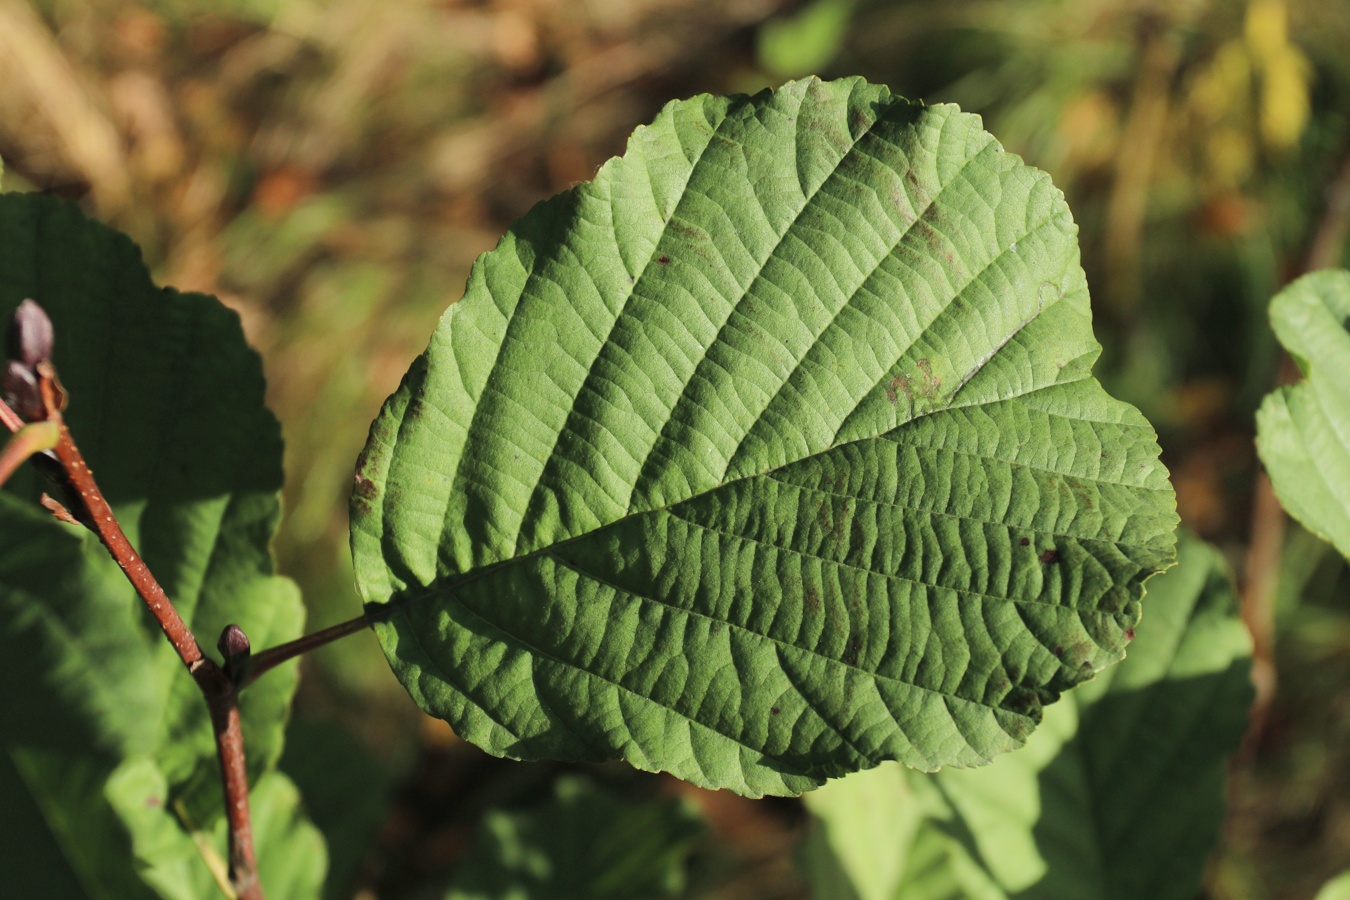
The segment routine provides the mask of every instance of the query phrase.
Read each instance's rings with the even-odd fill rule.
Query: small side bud
[[[30,369],[34,369],[38,364],[51,358],[54,341],[54,330],[51,320],[42,308],[34,300],[26,299],[19,304],[10,321],[6,345],[8,358],[22,363]]]
[[[0,377],[0,390],[3,394],[4,401],[25,421],[37,421],[46,418],[41,392],[35,372],[19,360],[9,360],[4,364],[3,373]]]
[[[241,674],[251,655],[251,646],[248,638],[240,627],[235,624],[230,624],[222,632],[217,646],[223,658],[225,672],[233,681],[238,681]]]

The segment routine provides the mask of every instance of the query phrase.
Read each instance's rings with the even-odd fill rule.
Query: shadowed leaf
[[[72,204],[37,195],[0,195],[0,316],[7,317],[24,297],[37,298],[55,325],[54,361],[70,397],[66,420],[128,536],[206,649],[232,620],[260,647],[291,639],[300,633],[304,611],[294,584],[275,575],[269,545],[278,518],[281,446],[278,424],[264,406],[260,359],[244,342],[237,316],[212,298],[160,289],[152,283],[135,246],[125,236],[89,220]],[[192,820],[208,825],[222,813],[219,774],[206,706],[191,678],[103,546],[86,530],[57,523],[36,502],[41,491],[56,489],[28,471],[17,473],[0,496],[0,678],[19,687],[0,696],[4,751],[85,887],[93,896],[130,897],[131,859],[115,850],[116,822],[104,796],[105,782],[125,759],[146,758],[167,783],[174,804]],[[241,705],[251,773],[256,778],[276,764],[295,678],[293,665],[247,690]],[[30,864],[22,847],[7,847],[0,869]]]
[[[549,900],[582,896],[594,900],[653,900],[680,895],[684,885],[683,859],[703,833],[702,821],[686,803],[672,799],[632,802],[618,799],[578,778],[565,778],[558,783],[554,799],[534,809],[511,813],[498,811],[489,813],[472,850],[458,870],[446,900]]]

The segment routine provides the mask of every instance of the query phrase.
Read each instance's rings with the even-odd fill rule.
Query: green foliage
[[[803,857],[817,897],[866,899],[974,897],[1192,898],[1222,819],[1226,758],[1243,735],[1252,694],[1249,678],[1250,640],[1237,612],[1237,600],[1217,551],[1192,538],[1181,544],[1179,566],[1150,584],[1145,613],[1126,661],[1047,711],[1046,721],[1024,749],[982,769],[925,776],[886,767],[852,776],[811,795],[806,802],[820,822]]]
[[[815,0],[791,16],[769,20],[757,32],[759,63],[769,72],[781,77],[797,77],[820,72],[831,63],[841,48],[854,13],[857,0]]]
[[[333,900],[350,897],[352,884],[387,814],[393,791],[389,773],[382,768],[366,746],[349,730],[330,722],[316,722],[302,716],[292,718],[287,731],[285,752],[278,767],[296,783],[303,797],[307,814],[322,833],[328,849],[329,866],[322,896]]]
[[[1317,896],[1315,900],[1350,900],[1350,871],[1346,871],[1334,878],[1324,886]]]
[[[672,104],[591,182],[536,207],[476,264],[467,289],[372,427],[351,502],[355,573],[390,663],[417,703],[490,752],[519,758],[624,759],[636,766],[751,795],[800,793],[836,776],[894,758],[921,769],[980,764],[1026,740],[1048,702],[1122,656],[1145,580],[1173,559],[1174,498],[1150,427],[1135,410],[1108,397],[1090,376],[1096,345],[1071,215],[1049,178],[1004,151],[970,114],[909,103],[857,78],[824,84],[810,79],[752,97],[700,97]]]
[[[552,799],[536,809],[513,813],[499,811],[488,813],[467,860],[461,864],[446,900],[549,900],[553,898],[584,897],[594,900],[642,900],[678,896],[684,887],[683,859],[704,834],[703,822],[687,801],[669,799],[635,802],[619,799],[578,777],[560,779]]]
[[[139,876],[165,900],[194,900],[218,896],[228,884],[226,858],[220,849],[226,846],[226,821],[221,817],[203,834],[186,831],[179,814],[172,809],[168,785],[153,761],[145,757],[124,762],[109,779],[105,796],[121,817],[133,839],[132,851]],[[328,863],[323,837],[300,813],[299,795],[292,783],[282,774],[269,771],[250,790],[250,809],[255,845],[260,849],[259,876],[270,895],[281,899],[318,897]]]
[[[1282,505],[1307,528],[1332,544],[1344,555],[1350,558],[1350,271],[1317,271],[1298,280],[1279,293],[1271,303],[1270,317],[1277,336],[1305,376],[1303,383],[1277,389],[1268,396],[1257,414],[1257,447]]]
[[[38,298],[56,325],[55,362],[72,400],[65,417],[128,536],[205,646],[230,622],[238,622],[259,647],[279,643],[300,634],[304,613],[294,584],[275,575],[268,546],[278,518],[281,443],[278,425],[262,404],[263,382],[258,357],[245,345],[236,316],[211,298],[156,289],[129,239],[85,218],[73,205],[48,197],[0,195],[0,314],[5,320],[23,297]],[[0,850],[3,878],[23,879],[37,860],[35,848],[55,844],[89,897],[147,896],[129,849],[159,846],[156,867],[203,869],[196,837],[211,847],[221,808],[219,773],[206,707],[194,683],[104,548],[83,528],[56,523],[35,501],[47,485],[30,472],[12,479],[0,497],[0,678],[12,688],[0,693],[4,784],[29,795],[25,819]],[[252,776],[266,802],[278,806],[277,834],[293,831],[294,793],[279,775],[256,781],[275,765],[296,676],[293,664],[249,689],[241,705]],[[131,770],[140,788],[153,778],[164,806],[152,817],[126,801]],[[291,852],[281,837],[259,851],[265,877],[291,878],[271,855]],[[149,872],[150,883],[161,889],[166,882]],[[309,861],[308,881],[323,857]]]

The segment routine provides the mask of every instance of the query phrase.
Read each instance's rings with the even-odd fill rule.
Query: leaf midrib
[[[723,483],[663,507],[635,511],[596,528],[516,556],[436,579],[428,584],[410,585],[394,593],[386,601],[371,601],[366,604],[367,614],[377,619],[390,614],[396,609],[425,598],[447,594],[458,588],[510,566],[525,563],[591,537],[601,530],[614,528],[643,516],[670,512],[673,507],[699,500],[714,493],[758,478],[771,477],[776,473],[846,447],[874,440],[891,440],[890,436],[932,415],[1031,397],[1039,392],[1071,386],[1091,379],[1089,374],[1071,381],[1055,383],[987,403],[957,404],[924,412],[888,432],[841,442],[818,453],[788,462],[760,473],[752,473]],[[1100,538],[1090,538],[1033,529],[1027,530],[1088,542],[1110,543],[1119,546],[1130,546],[1130,542]],[[1085,479],[1095,483],[1108,484],[1156,493],[1168,493],[1169,485],[1154,488],[1102,479]],[[1035,469],[1013,461],[999,460],[1011,465]],[[1041,469],[1045,474],[1064,475],[1053,470]],[[1063,416],[1077,421],[1094,422],[1099,421]],[[1118,422],[1105,421],[1099,424],[1122,425]],[[978,519],[986,524],[1006,524]],[[995,598],[1019,602],[1013,598]],[[930,511],[935,515],[943,515],[937,511]]]

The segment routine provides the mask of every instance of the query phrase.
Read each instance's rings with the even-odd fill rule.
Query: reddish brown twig
[[[24,416],[0,401],[0,418],[11,431],[17,432],[26,426],[24,417],[56,427],[55,455],[69,512],[57,501],[51,503],[69,518],[91,528],[108,550],[152,614],[201,691],[209,708],[220,763],[229,830],[230,880],[239,900],[263,900],[253,849],[246,767],[238,703],[238,686],[230,676],[203,653],[198,642],[153,574],[129,542],[62,419],[65,396],[49,359],[51,339],[50,323],[34,303],[16,321],[10,343],[19,349],[16,363],[7,367],[6,390],[14,389]]]
[[[230,881],[240,900],[263,900],[263,894],[257,873],[248,796],[249,789],[236,687],[221,673],[222,677],[213,681],[213,687],[224,687],[222,694],[212,694],[203,688],[209,706],[222,776],[229,830],[229,863]]]
[[[165,635],[200,688],[208,704],[220,763],[229,830],[230,880],[240,900],[264,900],[257,876],[252,837],[244,747],[240,725],[237,687],[224,671],[203,653],[197,640],[149,569],[127,539],[57,410],[48,414],[61,428],[61,437],[54,451],[70,484],[72,499],[79,502],[73,515],[95,532],[154,616]]]
[[[88,525],[108,550],[151,612],[183,663],[194,676],[206,659],[196,639],[148,568],[127,539],[70,434],[57,412],[48,420],[57,422],[62,433],[54,452],[81,508],[72,512],[76,518]]]
[[[242,686],[246,686],[271,669],[289,660],[309,651],[361,630],[370,624],[369,616],[363,615],[266,650],[253,656]]]

